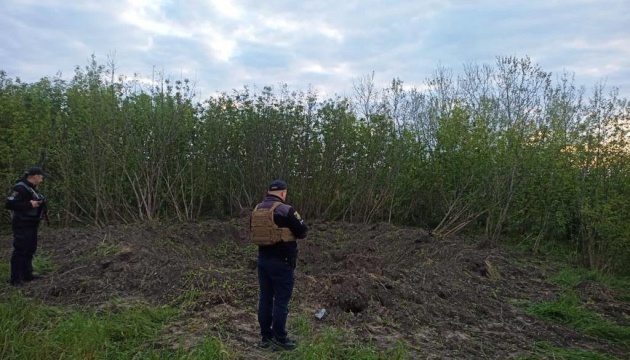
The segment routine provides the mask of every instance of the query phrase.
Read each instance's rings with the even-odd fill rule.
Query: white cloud
[[[153,0],[128,0],[126,7],[120,14],[120,19],[124,22],[130,25],[138,28],[152,35],[170,36],[179,37],[192,37],[192,32],[188,29],[167,18],[166,14],[163,13],[160,6],[161,2]]]
[[[210,0],[210,2],[214,8],[222,15],[231,19],[238,19],[242,17],[244,13],[244,11],[241,7],[236,4],[236,1],[230,0]]]
[[[236,40],[222,33],[218,30],[210,26],[204,26],[199,31],[198,42],[209,50],[210,55],[221,61],[228,62],[236,50],[238,44]]]
[[[492,63],[497,55],[528,56],[541,63],[543,70],[557,72],[565,69],[576,72],[576,79],[587,86],[605,78],[610,86],[622,86],[622,94],[630,94],[630,2],[626,0],[577,1],[563,0],[534,0],[503,3],[492,0],[459,1],[415,0],[392,2],[381,0],[361,0],[304,2],[287,0],[204,0],[180,2],[165,0],[62,1],[58,0],[3,0],[0,15],[0,63],[11,75],[32,79],[52,75],[58,69],[70,74],[75,65],[83,65],[92,52],[101,60],[112,50],[117,51],[120,70],[128,74],[150,72],[153,67],[163,68],[166,74],[198,74],[199,86],[207,93],[238,88],[248,84],[269,85],[285,82],[296,88],[306,88],[310,85],[327,93],[348,93],[353,79],[374,72],[378,85],[387,86],[395,76],[410,84],[421,84],[441,64],[460,72],[462,65],[471,61]]]
[[[604,40],[600,40],[581,38],[576,38],[564,44],[566,48],[577,50],[587,50],[608,51],[621,54],[622,55],[630,55],[630,38],[613,38]]]

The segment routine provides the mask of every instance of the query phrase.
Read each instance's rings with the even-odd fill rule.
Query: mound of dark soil
[[[343,329],[357,341],[370,343],[385,351],[401,341],[410,351],[410,358],[439,359],[506,359],[531,354],[537,341],[550,342],[556,346],[591,350],[623,357],[629,349],[585,336],[568,328],[540,321],[530,316],[516,304],[552,301],[561,290],[545,281],[544,272],[551,271],[534,258],[521,254],[513,255],[499,248],[480,247],[465,239],[437,240],[421,229],[396,227],[387,224],[365,225],[342,223],[314,223],[308,239],[299,243],[300,255],[296,276],[296,287],[291,305],[292,314],[307,314],[315,327],[330,325]],[[116,301],[141,301],[156,305],[167,304],[184,308],[184,315],[164,333],[164,345],[179,341],[183,334],[191,346],[204,335],[216,335],[220,331],[227,344],[248,358],[265,357],[265,353],[250,350],[258,340],[256,313],[258,287],[255,268],[256,248],[248,243],[244,219],[228,222],[211,221],[198,224],[115,226],[99,229],[43,229],[40,238],[40,252],[49,258],[56,268],[43,279],[21,289],[25,295],[53,304],[106,308]],[[597,283],[582,283],[576,291],[614,320],[628,309],[616,301],[610,290]],[[329,314],[322,322],[313,316],[321,308],[326,308]],[[8,261],[11,241],[3,241],[2,252]],[[3,297],[15,290],[7,286],[0,288]]]

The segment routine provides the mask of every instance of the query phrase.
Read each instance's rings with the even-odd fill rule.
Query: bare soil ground
[[[387,224],[363,225],[336,222],[312,224],[308,239],[299,243],[300,254],[290,318],[304,316],[316,330],[331,326],[341,329],[348,335],[340,341],[369,343],[383,351],[402,343],[409,350],[409,358],[438,359],[508,359],[534,353],[536,342],[545,341],[558,347],[589,350],[624,358],[628,355],[629,348],[586,336],[569,328],[542,321],[530,316],[517,304],[550,301],[560,295],[560,289],[546,280],[557,270],[553,265],[526,254],[514,254],[500,248],[478,246],[473,239],[437,240],[421,229],[391,226]],[[123,301],[176,306],[186,310],[161,336],[161,346],[173,346],[184,337],[187,345],[193,346],[205,335],[220,336],[227,346],[247,358],[271,358],[275,356],[254,348],[259,339],[256,314],[258,288],[255,268],[256,248],[248,243],[244,220],[202,222],[198,224],[115,226],[99,229],[41,229],[39,251],[49,257],[56,269],[44,278],[20,290],[27,296],[52,304],[105,309]],[[593,307],[610,321],[628,325],[629,305],[616,299],[614,292],[600,283],[580,283],[578,291]],[[4,259],[10,258],[10,238],[7,234],[0,249]],[[321,308],[326,308],[329,314],[322,322],[313,316]],[[2,297],[15,290],[4,286],[0,291]]]

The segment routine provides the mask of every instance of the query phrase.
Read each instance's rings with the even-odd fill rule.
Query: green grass
[[[40,251],[40,252],[35,255],[32,262],[33,266],[33,272],[40,274],[44,274],[53,272],[56,270],[56,266],[49,255]]]
[[[396,360],[407,359],[408,355],[406,347],[401,343],[397,343],[394,347],[384,352],[376,350],[376,348],[370,344],[357,344],[356,341],[351,341],[343,331],[332,327],[326,327],[320,330],[313,329],[306,317],[299,316],[291,320],[290,327],[297,336],[299,345],[296,351],[280,353],[277,359],[290,360],[314,360],[337,359],[366,360]]]
[[[581,307],[580,300],[575,296],[571,294],[564,294],[557,301],[534,304],[528,308],[528,313],[544,319],[567,325],[585,334],[599,338],[608,340],[626,346],[630,346],[630,327],[618,325],[605,320],[597,314]]]
[[[103,241],[99,242],[97,248],[94,252],[94,256],[100,257],[119,253],[121,250],[121,246],[119,245],[106,243],[104,238]]]
[[[536,343],[538,349],[536,355],[530,355],[516,358],[520,360],[555,359],[556,360],[621,360],[619,358],[591,351],[587,351],[575,349],[562,348],[558,348],[546,342]]]
[[[238,357],[228,350],[225,346],[219,339],[212,337],[206,337],[195,347],[186,351],[184,344],[180,344],[176,350],[160,349],[150,349],[136,353],[134,359],[151,360],[171,360],[175,359],[180,360],[203,360],[207,359],[218,360],[228,360],[235,359]]]
[[[205,248],[206,253],[211,256],[215,258],[222,259],[228,258],[237,254],[244,256],[255,255],[258,249],[257,245],[249,244],[246,246],[241,246],[232,240],[225,240],[220,243],[214,246]]]
[[[630,302],[630,277],[614,276],[601,274],[593,270],[570,268],[565,268],[549,280],[554,283],[562,287],[566,291],[572,291],[581,282],[585,280],[595,281],[603,284],[614,290],[617,300],[625,302]]]
[[[596,272],[587,270],[565,268],[549,280],[563,288],[562,293],[556,301],[527,305],[528,313],[543,319],[567,325],[585,334],[630,347],[630,327],[616,324],[606,320],[595,312],[585,309],[574,289],[581,281],[588,280],[600,282],[616,290],[620,300],[626,297],[630,287],[628,280],[624,278],[617,278],[601,275]]]
[[[592,270],[566,267],[560,271],[557,275],[551,278],[551,281],[566,288],[571,288],[577,285],[584,280],[590,280],[600,282],[613,288],[622,291],[627,290],[630,285],[630,278],[626,277],[605,275]]]
[[[178,296],[174,297],[170,303],[170,305],[181,309],[187,310],[194,309],[202,299],[203,293],[200,289],[196,288],[191,288],[193,289],[182,290]]]
[[[105,312],[71,310],[45,306],[32,300],[27,299],[18,293],[14,293],[0,304],[0,340],[0,358],[16,360],[39,359],[168,359],[227,359],[231,356],[218,339],[207,338],[197,347],[187,350],[181,348],[174,350],[169,346],[161,346],[159,340],[160,331],[179,311],[168,307],[152,307],[142,304],[125,304],[121,301]]]
[[[0,282],[4,281],[8,281],[10,276],[10,262],[7,260],[2,259],[4,260],[0,262]]]
[[[34,273],[39,274],[45,274],[53,272],[56,270],[56,266],[52,260],[50,256],[42,252],[37,252],[34,257],[32,264]],[[8,280],[10,276],[10,263],[9,258],[0,262],[0,281]]]
[[[0,359],[14,360],[93,359],[147,359],[152,360],[171,359],[184,360],[219,359],[232,360],[248,354],[238,354],[230,349],[217,337],[209,336],[192,341],[184,334],[178,339],[166,341],[164,335],[169,322],[175,320],[180,311],[170,307],[153,307],[143,303],[139,300],[117,299],[111,301],[98,310],[81,310],[48,306],[25,297],[19,292],[15,292],[0,302]],[[269,357],[275,359],[302,359],[309,360],[332,359],[373,360],[408,359],[406,347],[400,341],[387,351],[380,351],[370,344],[357,344],[356,340],[341,330],[330,327],[314,328],[313,322],[305,315],[292,318],[290,325],[293,332],[301,341],[297,350],[292,352],[270,352]]]
[[[190,359],[231,359],[235,357],[229,350],[225,348],[224,344],[216,338],[205,338],[201,344],[195,348],[188,354],[184,357]]]

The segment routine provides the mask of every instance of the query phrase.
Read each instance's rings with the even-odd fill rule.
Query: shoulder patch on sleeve
[[[16,200],[14,199],[20,194],[16,191],[13,191],[9,197],[7,199],[10,201]]]
[[[301,220],[301,217],[297,211],[296,212],[295,210],[294,215],[297,220]]]

